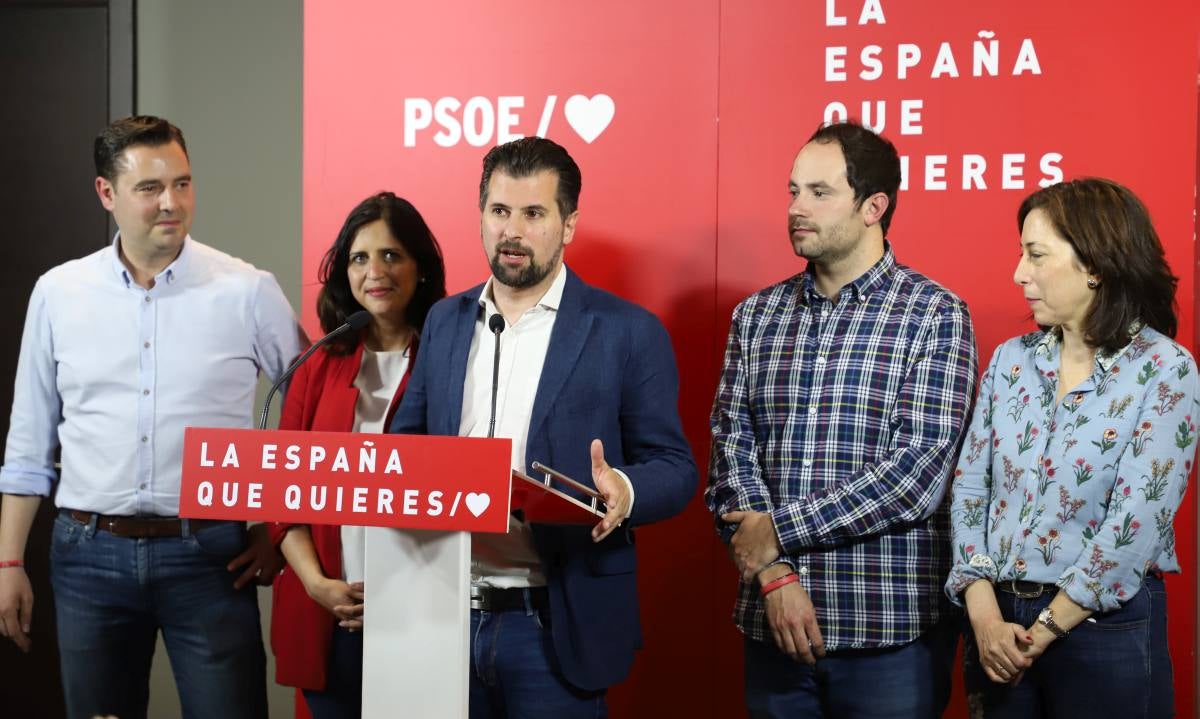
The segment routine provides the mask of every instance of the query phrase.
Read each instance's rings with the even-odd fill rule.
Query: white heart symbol
[[[465,498],[465,502],[468,509],[475,517],[479,517],[490,505],[490,496],[482,493],[468,493]]]
[[[615,112],[615,104],[611,97],[605,94],[598,94],[590,98],[583,95],[574,95],[568,99],[565,105],[565,115],[570,125],[584,141],[590,144],[604,131],[613,119]]]

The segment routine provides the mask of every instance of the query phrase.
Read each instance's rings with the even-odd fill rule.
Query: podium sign
[[[511,440],[405,435],[189,427],[185,431],[180,517],[314,524],[327,524],[477,532],[508,532]]]
[[[180,511],[182,517],[310,524],[366,526],[364,626],[363,717],[377,719],[396,715],[464,719],[468,717],[469,624],[471,532],[508,532],[510,512],[518,508],[533,522],[594,524],[603,514],[603,505],[595,490],[534,463],[549,478],[542,482],[512,470],[510,439],[189,427],[185,431]],[[564,490],[551,487],[550,476],[559,481]]]

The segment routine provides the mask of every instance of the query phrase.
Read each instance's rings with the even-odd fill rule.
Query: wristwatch
[[[1057,624],[1054,618],[1052,609],[1049,607],[1042,609],[1037,618],[1037,622],[1045,627],[1059,639],[1066,637],[1070,633]]]

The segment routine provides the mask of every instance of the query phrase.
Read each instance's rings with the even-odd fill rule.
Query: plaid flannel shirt
[[[975,391],[978,359],[966,304],[936,283],[897,263],[888,245],[883,258],[866,273],[842,289],[836,305],[817,291],[811,273],[805,272],[750,296],[735,309],[710,423],[713,439],[706,503],[717,518],[718,532],[727,543],[735,528],[720,521],[721,513],[743,509],[771,513],[783,551],[781,559],[793,565],[812,600],[827,650],[893,646],[911,642],[938,620],[944,610],[942,587],[951,563],[948,505],[943,502]],[[739,629],[756,640],[771,637],[757,583],[741,583],[733,614]]]

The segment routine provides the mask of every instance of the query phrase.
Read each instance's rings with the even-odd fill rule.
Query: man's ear
[[[110,212],[114,209],[115,203],[115,189],[112,183],[108,179],[98,176],[95,180],[95,190],[103,207]]]
[[[861,211],[864,223],[869,227],[880,223],[890,205],[890,201],[885,193],[879,192],[865,199],[862,204]]]
[[[563,244],[568,244],[572,241],[579,213],[579,211],[575,209],[564,221]]]

